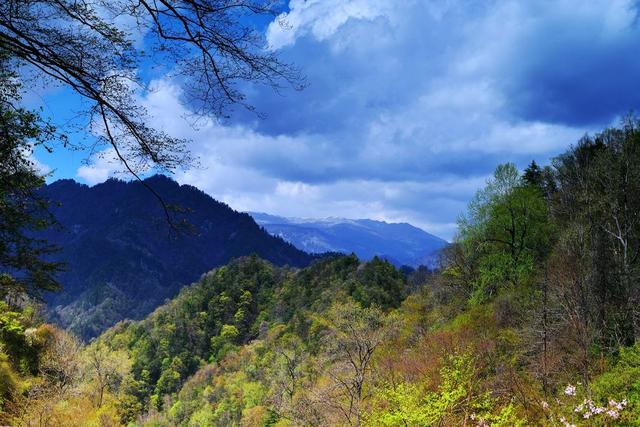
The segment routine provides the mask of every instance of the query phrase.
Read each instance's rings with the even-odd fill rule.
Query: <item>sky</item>
[[[191,151],[199,158],[199,166],[173,175],[178,182],[194,185],[237,210],[265,212],[284,216],[368,218],[396,222],[408,222],[449,240],[455,235],[457,218],[465,211],[466,205],[499,163],[513,162],[523,169],[532,159],[544,165],[585,135],[618,123],[622,116],[639,107],[640,45],[639,1],[635,0],[476,1],[472,0],[290,0],[287,11],[263,29],[268,47],[300,68],[309,83],[305,91],[286,90],[276,93],[267,87],[247,87],[248,100],[265,118],[237,108],[226,121],[204,120],[193,126],[188,105],[182,104],[179,84],[162,75],[150,76],[150,89],[138,96],[152,117],[152,125],[177,137],[189,138]],[[120,169],[109,157],[58,149],[52,154],[37,152],[36,157],[43,170],[51,171],[50,179],[72,178],[92,186],[105,180]],[[59,117],[72,117],[80,102],[63,89],[53,89],[34,95],[32,101]]]

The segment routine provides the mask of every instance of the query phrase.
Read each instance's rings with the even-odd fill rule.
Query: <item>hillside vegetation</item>
[[[362,262],[353,256],[328,257],[302,269],[278,267],[255,256],[241,258],[212,271],[141,321],[122,321],[84,347],[67,333],[41,322],[27,305],[4,306],[0,323],[0,393],[3,399],[0,421],[14,425],[269,426],[463,426],[591,426],[640,426],[640,124],[630,119],[621,126],[584,139],[543,169],[533,163],[522,173],[512,164],[500,165],[461,219],[457,240],[443,252],[439,271],[401,272],[385,260]]]
[[[280,239],[270,235],[255,223],[249,215],[237,212],[193,187],[179,184],[165,176],[157,175],[140,182],[128,182],[113,180],[91,187],[68,180],[58,181],[44,187],[40,193],[51,201],[51,214],[59,224],[39,235],[62,249],[53,258],[66,264],[66,269],[58,278],[63,287],[61,292],[47,295],[52,320],[88,341],[124,318],[141,319],[178,292],[180,288],[196,280],[204,273],[237,257],[255,253],[277,265],[307,266],[314,258]],[[150,186],[171,209],[172,224],[168,222],[162,207],[146,186]]]

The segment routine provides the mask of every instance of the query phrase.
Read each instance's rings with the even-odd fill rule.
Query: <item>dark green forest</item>
[[[0,422],[13,425],[274,426],[304,425],[445,426],[590,425],[640,425],[640,122],[631,116],[616,127],[583,138],[543,167],[532,162],[524,171],[509,163],[496,166],[494,175],[477,194],[460,220],[457,238],[442,252],[438,269],[399,270],[380,258],[365,263],[352,256],[326,256],[305,268],[279,267],[256,256],[238,258],[208,273],[141,321],[122,321],[88,343],[45,321],[35,295],[53,289],[56,265],[25,258],[21,247],[49,248],[19,232],[29,227],[47,227],[46,221],[22,210],[26,205],[7,179],[17,176],[3,169],[2,202],[15,216],[3,217],[2,232],[19,240],[2,247],[2,264],[12,266],[2,277],[3,302],[0,317]],[[30,118],[4,114],[4,123]],[[29,189],[43,184],[32,174]]]

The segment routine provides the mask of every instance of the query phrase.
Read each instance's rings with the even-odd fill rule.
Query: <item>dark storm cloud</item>
[[[572,9],[560,7],[557,11],[551,7],[544,9],[532,6],[528,16],[539,14],[537,19],[524,20],[523,27],[515,39],[511,55],[504,64],[503,88],[512,101],[512,114],[527,120],[536,120],[582,126],[607,124],[616,117],[640,106],[640,93],[637,89],[640,72],[640,27],[638,23],[637,5],[632,2],[611,2],[608,9],[597,3]]]

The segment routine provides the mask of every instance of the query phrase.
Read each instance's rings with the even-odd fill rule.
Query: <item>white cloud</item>
[[[295,43],[296,38],[309,34],[321,41],[328,39],[350,19],[368,20],[387,15],[393,10],[395,1],[389,0],[291,0],[289,4],[290,12],[282,14],[273,22],[269,25],[267,32],[268,45],[275,50]]]
[[[449,174],[436,163],[452,156],[458,163],[471,154],[490,155],[545,153],[575,140],[574,130],[542,123],[510,123],[497,117],[494,109],[500,105],[491,89],[484,85],[467,88],[473,101],[465,103],[464,98],[442,86],[395,111],[358,127],[356,150],[347,156],[338,141],[322,134],[268,135],[248,126],[221,124],[213,120],[201,119],[196,129],[185,119],[190,112],[179,103],[180,88],[167,80],[152,82],[152,89],[142,100],[157,126],[175,136],[193,140],[192,151],[199,157],[200,167],[176,173],[175,178],[181,183],[193,185],[238,210],[267,212],[284,216],[369,218],[393,222],[409,222],[448,239],[455,234],[455,221],[475,191],[482,186],[495,164],[477,173],[452,170]],[[118,166],[100,159],[93,166],[80,168],[77,175],[90,184],[106,179]],[[430,165],[435,168],[433,174],[419,170]]]
[[[499,162],[515,161],[521,167],[534,158],[541,163],[564,150],[586,132],[600,127],[522,114],[530,95],[542,97],[541,107],[555,107],[556,97],[544,98],[554,88],[556,75],[581,69],[575,62],[564,62],[564,57],[629,36],[630,1],[586,2],[571,0],[540,4],[515,1],[487,2],[480,1],[292,0],[289,14],[280,17],[290,28],[282,28],[275,20],[266,31],[268,43],[308,73],[310,86],[306,91],[281,97],[261,88],[251,88],[248,101],[269,116],[264,122],[240,112],[225,124],[202,119],[195,130],[184,118],[191,112],[180,104],[180,87],[165,79],[155,81],[141,99],[157,126],[174,136],[193,140],[192,151],[200,157],[202,167],[175,173],[179,182],[192,184],[237,209],[262,211],[287,216],[310,217],[338,216],[410,222],[449,239],[454,234],[456,217],[464,211],[467,202]],[[78,171],[78,177],[94,182],[113,174],[112,165],[97,163]],[[549,43],[551,35],[558,35],[564,44]],[[598,87],[586,78],[586,89]],[[569,85],[560,80],[560,92]]]
[[[235,209],[243,211],[263,211],[280,215],[304,217],[323,217],[336,216],[352,218],[369,218],[394,222],[403,221],[413,223],[448,239],[454,234],[455,224],[451,219],[443,222],[440,217],[442,209],[450,211],[449,217],[455,218],[475,189],[484,182],[485,176],[466,179],[460,179],[454,175],[443,176],[436,180],[422,182],[406,180],[388,182],[372,177],[341,178],[345,170],[358,164],[356,168],[365,168],[370,160],[365,156],[353,158],[336,158],[333,144],[316,135],[270,136],[240,125],[225,126],[210,120],[200,121],[197,130],[184,119],[188,111],[177,102],[181,91],[167,80],[153,82],[153,89],[144,99],[144,104],[160,128],[171,131],[173,135],[193,140],[192,151],[199,156],[200,167],[178,172],[174,176],[180,183],[194,185],[217,199],[225,202]],[[287,174],[335,174],[336,179],[313,180],[287,179]],[[428,205],[435,201],[439,205],[438,211],[431,210]],[[103,179],[110,169],[107,164],[101,171]]]
[[[36,173],[42,176],[49,174],[52,170],[50,166],[40,161],[35,155],[33,147],[29,147],[29,148],[22,152],[27,161],[31,163],[32,168],[36,171]]]
[[[117,175],[120,171],[121,166],[116,157],[114,149],[109,148],[95,155],[90,163],[79,167],[76,173],[76,177],[86,184],[93,185],[106,181],[110,177]]]
[[[30,155],[30,161],[32,162],[33,166],[39,175],[43,176],[48,174],[52,171],[51,167],[44,163],[43,163],[37,159],[34,155]]]

